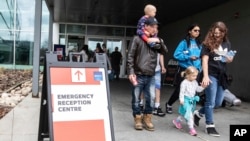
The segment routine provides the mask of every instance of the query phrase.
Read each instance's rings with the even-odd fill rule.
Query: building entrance
[[[83,46],[85,42],[85,37],[82,35],[68,35],[67,48],[68,53],[71,52],[79,52]]]
[[[89,57],[93,56],[93,55],[95,52],[96,47],[97,43],[100,43],[102,45],[100,46],[105,45],[106,47],[106,52],[109,57],[110,57],[111,53],[115,50],[115,47],[118,47],[118,49],[121,53],[123,58],[122,59],[120,67],[120,78],[125,78],[127,77],[126,68],[127,52],[131,39],[126,39],[117,37],[99,36],[87,36],[89,37],[82,35],[69,35],[67,36],[66,45],[66,55],[68,55],[70,51],[71,52],[79,52],[81,48],[85,45],[88,45],[89,54],[90,56]]]

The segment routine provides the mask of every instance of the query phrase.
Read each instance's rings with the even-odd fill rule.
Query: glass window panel
[[[32,65],[33,63],[33,45],[34,36],[33,32],[20,32],[20,39],[18,40],[16,40],[16,50],[15,55],[16,65]]]
[[[59,44],[62,45],[67,45],[65,44],[66,40],[65,35],[59,35]]]
[[[59,33],[65,33],[66,30],[65,29],[66,25],[65,27],[65,24],[60,24],[59,27]]]
[[[49,35],[48,34],[50,33],[46,32],[42,32],[41,35],[41,48],[50,48],[48,47],[49,43],[48,45],[49,42],[49,38],[48,40]]]
[[[0,29],[0,64],[13,64],[13,53],[14,47],[13,43],[14,43],[13,39],[13,35],[11,31],[1,31]]]
[[[125,29],[121,27],[108,27],[98,26],[100,27],[96,26],[88,26],[87,34],[90,35],[98,35],[113,36],[124,36],[124,33]]]
[[[40,66],[43,66],[44,64],[44,57],[46,53],[47,50],[48,52],[49,48],[49,44],[48,40],[49,42],[48,36],[48,32],[42,32],[41,35],[41,42],[40,57]]]
[[[13,1],[11,0],[7,0],[5,1],[1,1],[0,8],[0,29],[12,29],[14,24],[13,21],[14,23],[14,11],[13,13],[14,8]]]
[[[16,29],[19,30],[24,30],[33,31],[34,29],[34,25],[35,9],[35,0],[17,0],[16,3],[17,4],[16,7]]]
[[[96,48],[97,43],[100,43],[101,45],[105,42],[104,41],[103,39],[93,38],[89,38],[88,41],[89,51],[94,52]]]
[[[49,30],[49,12],[46,4],[44,0],[42,2],[42,23],[41,27],[42,31],[48,32]]]
[[[109,35],[118,36],[124,36],[125,34],[124,30],[125,32],[125,28],[121,27],[109,27],[109,30],[113,32],[108,34],[111,34]]]
[[[67,25],[67,33],[74,33],[85,34],[86,28],[86,26],[84,25]]]
[[[118,39],[108,39],[107,42],[107,49],[109,53],[111,53],[115,50],[115,46],[116,47],[120,48],[117,50],[121,51],[122,44],[122,40]]]

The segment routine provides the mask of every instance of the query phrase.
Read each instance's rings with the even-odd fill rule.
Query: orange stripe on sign
[[[105,137],[104,122],[103,120],[90,120],[86,121],[69,121],[57,122],[53,122],[54,137],[54,141],[105,141]]]
[[[92,85],[99,85],[100,83],[100,81],[98,81],[94,80],[94,72],[98,72],[99,70],[99,68],[85,68],[86,78],[86,82],[72,82],[71,69],[72,68],[55,68],[51,67],[50,70],[51,85],[85,85],[83,84]]]

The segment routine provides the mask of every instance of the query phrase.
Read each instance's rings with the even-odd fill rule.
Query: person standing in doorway
[[[215,128],[213,113],[214,108],[220,107],[223,101],[224,97],[224,90],[227,89],[228,83],[227,85],[226,68],[227,63],[231,63],[233,61],[233,57],[226,57],[226,63],[223,59],[224,55],[231,50],[231,46],[230,42],[228,38],[228,30],[224,22],[219,21],[214,23],[213,23],[207,33],[203,42],[203,47],[201,52],[202,62],[202,71],[203,73],[202,84],[208,86],[205,90],[205,103],[203,107],[199,111],[195,111],[194,116],[194,124],[199,127],[199,120],[205,116],[206,130],[205,130],[207,134],[218,137],[220,135]]]
[[[122,56],[121,52],[118,51],[119,48],[117,47],[115,47],[115,51],[111,53],[110,58],[111,60],[112,70],[114,73],[115,79],[118,80],[119,80],[120,70],[120,65],[122,60]]]
[[[185,70],[186,68],[190,66],[194,66],[199,72],[197,79],[198,80],[199,80],[199,76],[201,69],[201,63],[200,54],[202,46],[201,47],[200,34],[200,28],[198,24],[192,24],[188,26],[186,35],[184,39],[182,40],[181,40],[176,49],[173,56],[177,60],[179,65],[179,69],[176,75],[176,85],[174,90],[168,101],[167,101],[165,105],[166,109],[166,113],[171,114],[172,114],[172,105],[178,100],[180,91],[180,85],[183,79],[181,76],[181,72]]]
[[[110,53],[109,55],[109,49],[108,51],[107,47],[105,43],[102,44],[102,49],[104,52],[105,53],[106,53],[109,58]]]
[[[84,54],[83,55],[83,59],[82,57],[83,61],[83,62],[87,62],[88,61],[88,57],[86,49],[86,46],[85,45],[81,48],[80,53]]]
[[[108,70],[112,70],[112,68],[110,60],[106,53],[102,50],[101,45],[100,43],[97,43],[95,51],[93,58],[93,62],[96,62],[97,60],[96,56],[97,58],[97,54],[104,54],[105,56],[105,57],[107,64],[107,68]]]

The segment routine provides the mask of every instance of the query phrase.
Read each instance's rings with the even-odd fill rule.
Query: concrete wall
[[[184,36],[184,34],[188,25],[194,22],[198,23],[201,28],[202,40],[207,32],[207,31],[211,24],[217,21],[224,21],[228,27],[229,31],[229,39],[232,45],[233,49],[238,50],[234,60],[235,61],[228,65],[228,69],[229,73],[233,75],[233,80],[232,84],[229,89],[238,97],[245,101],[250,101],[250,75],[249,71],[250,65],[250,0],[232,0],[224,4],[210,9],[206,11],[200,12],[200,13],[175,22],[160,28],[159,36],[164,39],[165,42],[169,49],[169,52],[166,57],[166,63],[171,58],[176,47],[179,42]],[[234,17],[236,13],[240,13],[238,17]]]

